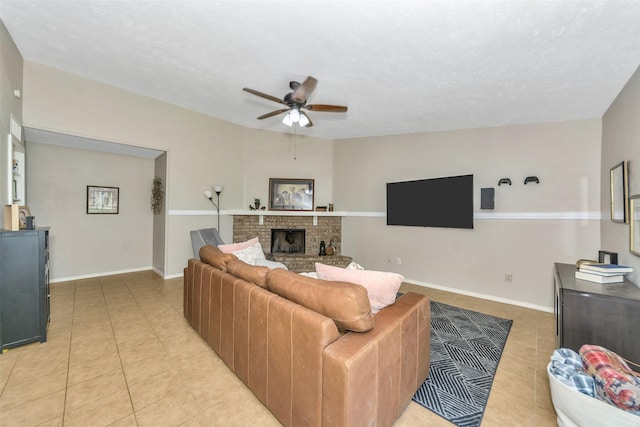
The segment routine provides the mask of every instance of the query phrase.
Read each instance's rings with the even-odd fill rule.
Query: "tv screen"
[[[456,176],[391,183],[387,183],[387,225],[395,225],[473,229],[473,175]]]

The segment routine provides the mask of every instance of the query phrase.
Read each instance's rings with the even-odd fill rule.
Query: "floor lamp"
[[[211,203],[215,206],[217,214],[217,230],[219,234],[220,232],[220,211],[219,207],[220,193],[222,192],[223,188],[222,186],[216,185],[213,188],[213,189],[217,197],[217,202],[216,204],[213,200],[213,196],[212,192],[208,190],[204,191],[204,194],[206,198],[210,200]]]

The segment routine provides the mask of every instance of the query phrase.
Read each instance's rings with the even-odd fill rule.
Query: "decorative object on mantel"
[[[502,185],[500,184],[505,184],[512,185],[511,180],[508,178],[501,178],[498,183],[498,186]]]
[[[637,194],[630,197],[629,199],[630,211],[629,209],[630,223],[630,251],[634,254],[640,256],[640,194]]]
[[[217,202],[216,204],[213,200],[213,195],[211,191],[209,190],[205,190],[204,193],[205,197],[210,200],[210,201],[214,206],[216,208],[217,216],[217,227],[218,233],[220,230],[220,213],[219,206],[220,194],[223,190],[223,186],[217,185],[213,185],[213,189],[216,194],[217,198]]]
[[[327,211],[327,206],[317,206],[316,209],[316,211],[323,212]]]
[[[162,206],[164,195],[164,191],[162,185],[162,179],[159,177],[155,177],[153,180],[151,198],[151,209],[154,214],[160,214]]]
[[[119,214],[119,187],[94,186],[88,185],[87,188],[87,199],[86,214]]]
[[[312,211],[314,204],[314,179],[271,178],[269,180],[269,210]]]
[[[334,255],[335,251],[335,246],[334,248],[332,244],[332,240],[331,238],[329,245],[327,246],[325,251],[328,256]]]
[[[530,182],[534,182],[537,184],[541,183],[540,182],[537,176],[527,176],[524,181],[524,185],[525,185]]]
[[[261,200],[259,198],[255,198],[254,201],[254,206],[256,210],[260,208]]]
[[[611,219],[613,222],[624,223],[628,223],[629,219],[628,210],[628,199],[629,195],[628,184],[628,162],[625,160],[610,169],[610,188],[611,210]]]
[[[320,243],[319,252],[319,256],[325,256],[326,254],[326,248],[324,240],[323,239]]]
[[[333,212],[334,210],[334,205],[333,203],[329,203],[328,206],[328,208],[329,212]]]

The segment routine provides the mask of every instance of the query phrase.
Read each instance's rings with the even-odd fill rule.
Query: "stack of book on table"
[[[624,281],[624,274],[631,273],[634,268],[615,264],[606,264],[599,263],[595,264],[581,264],[578,271],[574,272],[577,279],[595,282],[603,284],[612,283],[619,283]]]

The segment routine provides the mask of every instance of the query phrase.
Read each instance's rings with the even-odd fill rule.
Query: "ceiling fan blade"
[[[303,127],[312,127],[313,125],[313,123],[309,116],[306,112],[302,111],[300,111],[301,114],[305,116],[308,120],[308,124],[307,124]]]
[[[246,87],[242,90],[254,95],[279,103],[286,105],[287,105],[284,101],[276,97],[253,89],[247,88]]]
[[[267,118],[289,111],[289,108],[283,108],[285,109],[276,110],[257,117],[258,120],[261,120]]]
[[[306,103],[308,98],[315,89],[318,81],[313,76],[308,76],[303,83],[298,86],[293,92],[292,99],[296,102],[302,104]],[[293,82],[291,82],[290,87],[294,87]]]
[[[302,108],[312,111],[331,112],[347,112],[348,108],[349,107],[343,106],[330,105],[322,104],[309,104],[311,105],[306,105]]]

